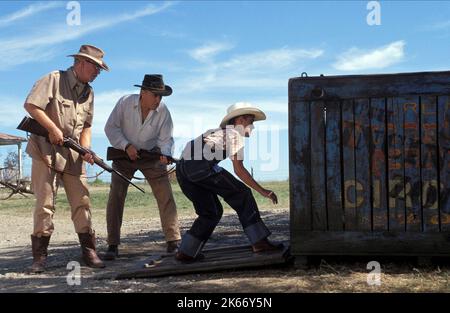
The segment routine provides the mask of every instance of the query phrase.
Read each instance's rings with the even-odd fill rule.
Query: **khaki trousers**
[[[63,182],[68,201],[71,208],[71,216],[75,229],[76,233],[93,233],[91,219],[90,203],[88,187],[86,178],[65,174],[58,174],[52,170],[42,161],[38,159],[32,159],[32,172],[31,176],[32,182],[32,189],[35,195],[36,201],[33,214],[34,225],[33,236],[41,237],[42,236],[51,236],[54,230],[53,217],[55,210],[56,184],[56,175],[60,176]]]
[[[158,205],[162,229],[164,233],[166,241],[172,241],[181,239],[177,214],[176,205],[174,200],[171,186],[167,175],[165,175],[167,167],[158,161],[138,160],[133,162],[126,160],[114,160],[112,167],[131,179],[136,171],[140,170],[150,185]],[[112,174],[111,181],[111,187],[107,207],[107,219],[108,245],[120,245],[120,231],[122,224],[123,214],[125,201],[129,184],[114,174]]]

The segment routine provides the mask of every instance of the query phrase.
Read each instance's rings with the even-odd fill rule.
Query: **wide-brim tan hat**
[[[227,109],[227,113],[220,124],[221,129],[222,128],[226,127],[226,126],[230,120],[236,117],[243,115],[253,115],[254,117],[254,121],[259,121],[267,119],[265,113],[261,110],[255,107],[250,103],[244,102],[239,102],[232,105]]]
[[[103,61],[104,51],[101,49],[92,45],[82,45],[79,50],[80,51],[76,54],[68,55],[68,57],[81,57],[86,58],[91,60],[101,67],[102,68],[107,71],[109,71],[109,68],[105,62]]]

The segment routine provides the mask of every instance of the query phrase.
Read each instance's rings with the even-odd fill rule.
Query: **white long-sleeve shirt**
[[[173,152],[173,147],[174,143],[173,136],[173,123],[170,113],[165,104],[161,102],[156,110],[150,111],[143,124],[141,116],[141,108],[139,102],[140,94],[132,94],[121,97],[110,115],[104,129],[107,137],[114,148],[125,150],[126,145],[130,143],[139,150],[140,149],[150,150],[155,147],[159,147],[162,154],[171,156]]]

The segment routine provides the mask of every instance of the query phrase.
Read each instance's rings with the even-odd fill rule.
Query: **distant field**
[[[142,185],[146,192],[144,195],[132,186],[129,187],[125,207],[129,215],[133,211],[137,214],[143,213],[147,214],[152,213],[153,217],[158,216],[158,210],[148,210],[152,208],[157,208],[156,200],[152,194],[150,186],[146,183],[138,183]],[[288,181],[283,181],[279,182],[262,182],[263,187],[274,191],[278,196],[279,201],[278,205],[273,205],[269,199],[264,198],[254,191],[253,193],[260,209],[285,208],[289,206],[289,186]],[[0,200],[0,212],[5,213],[24,214],[29,215],[34,205],[34,196],[29,194],[27,199],[17,194],[7,200]],[[90,184],[91,200],[91,207],[93,211],[100,210],[105,210],[109,193],[109,183],[98,182]],[[195,214],[193,208],[192,203],[183,195],[177,182],[173,182],[172,187],[179,214],[191,216]],[[64,192],[64,188],[60,187],[58,192],[56,204],[56,210],[60,212],[70,210],[68,202]],[[9,190],[1,189],[0,196],[2,199],[8,195]],[[222,201],[226,211],[230,209],[228,205]]]

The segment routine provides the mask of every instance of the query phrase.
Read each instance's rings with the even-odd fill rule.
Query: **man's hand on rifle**
[[[53,145],[58,145],[62,146],[64,141],[63,134],[61,130],[55,126],[49,132],[49,139],[50,143],[55,144]]]
[[[138,151],[137,150],[132,144],[128,145],[125,151],[126,151],[130,160],[134,161],[138,159],[139,157]]]
[[[85,154],[81,156],[83,160],[87,162],[91,165],[95,164],[94,163],[94,158],[92,154],[90,153],[85,153]]]
[[[165,156],[161,155],[160,158],[160,162],[165,165],[171,164],[172,162],[168,160],[169,159]]]

